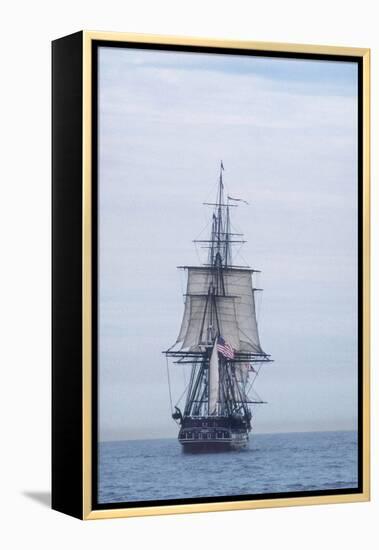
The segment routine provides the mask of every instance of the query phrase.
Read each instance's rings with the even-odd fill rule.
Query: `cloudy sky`
[[[160,353],[176,341],[183,309],[184,276],[175,266],[200,263],[201,257],[191,240],[209,235],[211,212],[202,202],[215,198],[220,160],[224,160],[226,189],[232,196],[242,197],[250,204],[233,210],[233,226],[244,233],[248,241],[234,261],[262,270],[257,286],[265,288],[258,301],[258,318],[263,348],[276,362],[262,368],[255,387],[261,397],[269,402],[256,412],[255,432],[272,432],[347,429],[356,428],[357,356],[357,237],[357,66],[352,63],[146,51],[111,47],[99,49],[99,421],[101,440],[176,437],[177,429],[170,416],[165,357]],[[178,397],[188,376],[184,367],[171,366],[174,395]]]

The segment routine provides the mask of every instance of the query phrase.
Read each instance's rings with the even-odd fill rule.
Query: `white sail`
[[[187,294],[203,295],[208,293],[208,291],[212,276],[210,268],[196,267],[187,267],[188,273],[187,290]]]
[[[207,332],[209,321],[205,310],[207,301],[205,297],[201,296],[187,296],[186,301],[186,310],[188,310],[188,320],[186,330],[183,338],[182,349],[187,349],[193,351],[199,351],[199,345],[205,345],[207,342]]]
[[[239,350],[240,346],[238,326],[236,316],[235,298],[219,296],[215,298],[215,302],[217,311],[217,320],[214,311],[211,315],[211,309],[210,300],[205,296],[197,296],[193,295],[186,298],[185,311],[181,331],[177,342],[181,342],[181,349],[193,351],[199,351],[200,346],[209,345],[219,331],[223,337],[235,350]]]
[[[230,346],[232,346],[236,351],[240,351],[240,344],[238,324],[237,316],[236,299],[233,297],[218,297],[216,300],[217,315],[219,326],[219,330],[220,334]]]
[[[252,275],[249,270],[227,269],[223,272],[224,278],[225,288],[227,295],[236,296],[235,303],[240,345],[238,350],[242,352],[247,352],[259,354],[264,353],[261,347],[259,337],[256,316],[254,292],[252,286]]]
[[[256,318],[254,294],[252,287],[251,271],[247,270],[231,268],[222,270],[226,296],[217,295],[215,299],[217,318],[213,310],[211,314],[210,299],[207,298],[209,289],[212,279],[212,271],[208,268],[201,268],[189,267],[188,273],[187,289],[183,319],[177,343],[181,344],[180,349],[185,349],[191,351],[200,351],[200,346],[208,344],[213,340],[218,331],[227,342],[237,351],[259,354],[263,354],[260,344]]]
[[[186,293],[185,308],[182,322],[179,334],[177,339],[177,343],[182,343],[182,348],[192,347],[198,344],[198,340],[196,338],[200,335],[201,321],[198,320],[199,310],[202,306],[204,313],[205,303],[206,303],[205,296],[208,292],[210,280],[210,271],[206,269],[193,267],[188,269],[187,289]],[[191,329],[188,328],[191,323]],[[188,343],[184,343],[185,339]]]
[[[209,368],[209,388],[208,409],[210,415],[217,414],[217,407],[219,387],[219,362],[217,348],[217,344],[215,340],[212,352]]]

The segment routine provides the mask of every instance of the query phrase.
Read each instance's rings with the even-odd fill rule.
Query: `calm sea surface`
[[[252,435],[248,449],[236,452],[185,455],[176,439],[105,442],[100,444],[99,455],[99,502],[103,503],[250,494],[274,493],[351,488],[357,487],[357,432],[325,432]]]

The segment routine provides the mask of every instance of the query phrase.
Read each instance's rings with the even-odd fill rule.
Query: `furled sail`
[[[240,363],[236,365],[236,377],[238,382],[241,383],[245,387],[247,383],[249,378],[249,370],[250,366],[249,363]]]
[[[219,387],[219,362],[218,358],[217,345],[215,340],[212,352],[209,368],[209,397],[208,401],[209,413],[211,415],[217,413],[217,406]]]
[[[237,351],[258,354],[264,354],[260,345],[256,318],[254,294],[252,287],[251,271],[247,270],[231,268],[225,268],[221,270],[224,283],[225,295],[217,294],[214,298],[216,312],[212,309],[211,300],[208,294],[212,280],[212,270],[208,268],[189,267],[184,314],[177,342],[182,350],[199,351],[201,346],[211,343],[218,332]]]

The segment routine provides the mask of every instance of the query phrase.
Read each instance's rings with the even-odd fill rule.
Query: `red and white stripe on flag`
[[[219,337],[217,343],[217,351],[220,353],[225,357],[230,359],[234,359],[234,351],[233,347],[229,344],[221,337]]]

